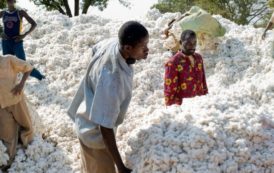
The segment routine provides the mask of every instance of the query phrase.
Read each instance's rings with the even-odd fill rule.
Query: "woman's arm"
[[[19,84],[14,87],[11,92],[15,95],[20,95],[21,94],[23,89],[25,85],[25,83],[29,76],[31,72],[32,71],[27,71],[29,72],[25,72]]]

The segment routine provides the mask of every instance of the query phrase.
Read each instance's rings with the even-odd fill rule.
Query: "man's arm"
[[[31,72],[32,71],[27,71],[29,72],[25,72],[19,84],[14,87],[11,92],[15,95],[17,95],[21,94],[22,91],[25,85],[25,83],[29,76]]]
[[[31,25],[31,27],[28,32],[25,33],[25,35],[27,35],[31,33],[33,30],[34,32],[35,27],[36,29],[37,23],[33,20],[34,19],[30,17],[26,11],[22,10],[21,9],[21,13],[22,17],[26,18],[26,19]]]
[[[262,39],[265,39],[266,36],[266,32],[271,29],[271,28],[273,25],[274,24],[270,21],[267,26],[262,36]]]
[[[102,126],[100,126],[100,128],[103,138],[104,142],[106,146],[106,147],[110,153],[118,169],[119,173],[129,173],[132,171],[126,167],[125,166],[123,162],[119,152],[118,149],[116,142],[115,135],[113,129],[106,128]]]
[[[3,16],[3,11],[0,11],[0,18],[4,17]]]
[[[162,33],[166,36],[167,39],[169,35],[169,31],[173,26],[175,21],[176,22],[177,22],[181,20],[185,17],[189,15],[187,12],[186,14],[184,14],[180,17],[177,19],[173,19],[168,23],[168,27],[165,29],[164,30]]]

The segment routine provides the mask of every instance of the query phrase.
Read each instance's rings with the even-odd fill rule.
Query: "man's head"
[[[119,38],[119,42],[121,47],[121,52],[124,57],[127,61],[131,59],[133,64],[135,60],[147,59],[149,48],[148,50],[149,35],[147,30],[144,26],[139,23],[135,21],[129,21],[125,23],[124,23],[120,29],[118,34]]]
[[[16,0],[6,0],[7,3],[7,7],[10,8],[14,8],[15,6]]]
[[[182,32],[180,41],[182,48],[182,52],[187,55],[193,55],[195,53],[197,42],[196,33],[194,31],[190,30],[186,30]]]

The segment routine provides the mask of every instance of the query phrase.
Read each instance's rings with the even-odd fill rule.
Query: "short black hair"
[[[147,30],[143,25],[136,21],[129,21],[125,23],[124,23],[119,30],[119,31],[118,35],[120,44],[123,46],[125,45],[136,46],[137,43],[141,41],[141,40],[149,35]]]
[[[187,39],[188,37],[195,38],[196,37],[196,33],[194,31],[190,30],[186,30],[182,32],[181,37],[181,41],[183,41]]]

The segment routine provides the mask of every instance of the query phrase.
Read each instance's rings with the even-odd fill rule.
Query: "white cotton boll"
[[[155,27],[157,28],[161,28],[162,30],[167,27],[167,24],[173,19],[178,19],[181,15],[181,13],[166,13],[166,14],[162,16],[163,17],[157,19]]]
[[[60,149],[56,149],[52,144],[46,143],[39,138],[35,137],[34,141],[31,143],[25,151],[19,150],[16,158],[11,168],[11,172],[18,172],[22,171],[33,172],[44,172],[50,169],[57,169],[60,173],[60,170],[65,170],[62,172],[72,172],[70,167],[66,166],[67,165],[71,164],[71,162],[65,157],[64,153],[60,152]]]
[[[154,8],[150,10],[149,10],[146,15],[146,18],[151,21],[154,21],[161,17],[162,15],[158,9]]]
[[[174,39],[173,37],[168,37],[168,38],[164,40],[163,47],[167,50],[172,50],[175,46],[176,48],[176,44],[177,44]]]
[[[209,158],[210,156],[210,159],[211,163],[217,164],[215,165],[222,164],[224,162],[227,157],[227,151],[224,149],[220,150],[215,150],[211,152]]]
[[[0,166],[6,165],[9,159],[9,157],[7,153],[7,150],[5,146],[0,139]]]
[[[224,167],[222,169],[229,173],[232,173],[237,172],[238,168],[238,163],[237,165],[236,161],[231,160],[227,160],[222,166]]]
[[[190,166],[186,165],[178,165],[177,168],[178,173],[194,173],[195,172]]]

